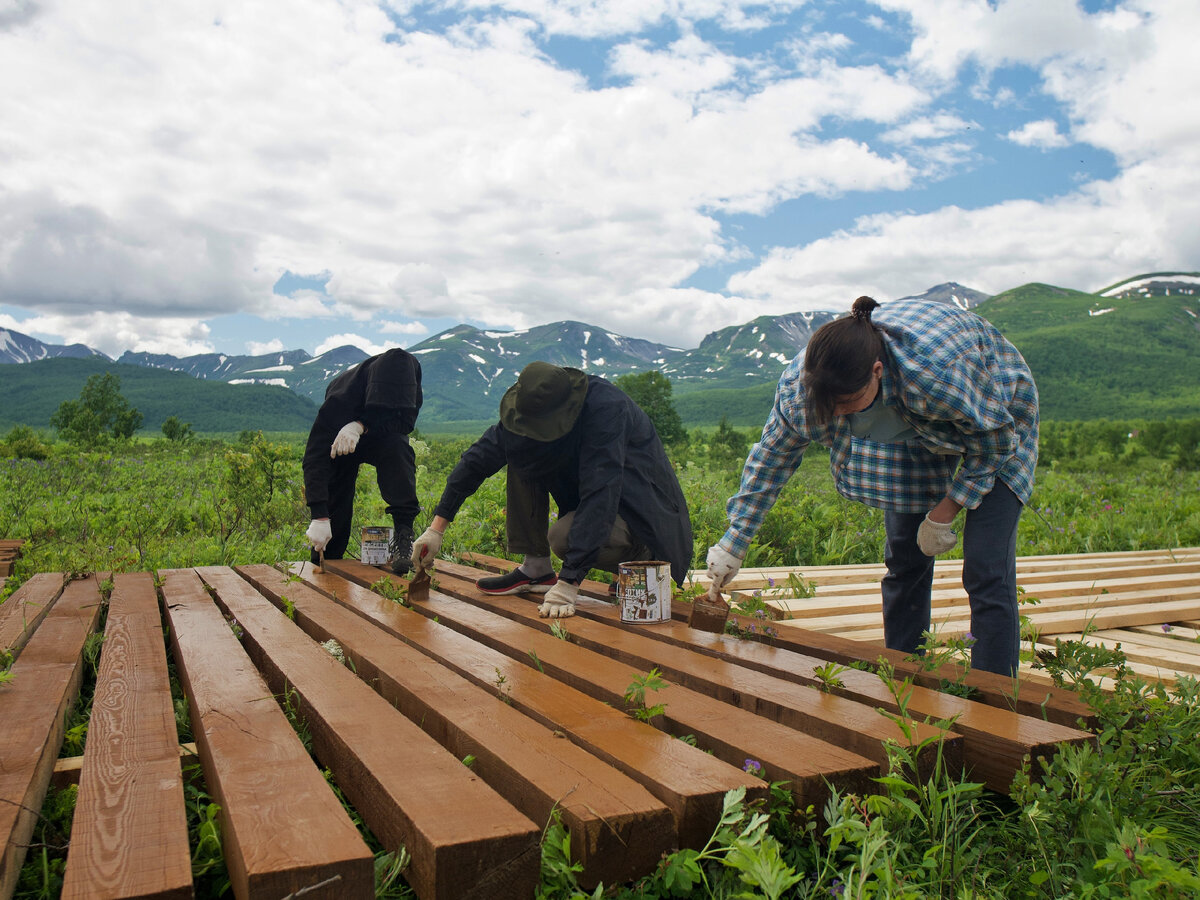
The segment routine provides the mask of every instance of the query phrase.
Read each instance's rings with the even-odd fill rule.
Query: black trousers
[[[326,548],[325,558],[342,559],[350,538],[353,517],[355,489],[360,466],[365,463],[374,466],[381,498],[397,532],[410,531],[419,509],[416,487],[415,455],[406,435],[398,433],[369,433],[361,437],[354,453],[336,457],[333,461],[328,504],[332,537]],[[318,556],[314,550],[311,561],[317,562]]]
[[[548,529],[550,491],[535,485],[523,477],[510,466],[507,471],[506,494],[506,527],[507,547],[510,552],[535,557],[549,557],[552,551],[563,560],[569,550],[568,535],[575,511],[560,512],[557,520]],[[624,519],[618,515],[606,542],[598,551],[591,567],[613,573],[617,572],[619,562],[649,559],[649,550],[631,534]]]

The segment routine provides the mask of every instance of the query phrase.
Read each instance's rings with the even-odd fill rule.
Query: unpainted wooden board
[[[65,582],[63,575],[58,573],[39,573],[32,576],[0,605],[0,652],[7,651],[14,657],[18,656],[22,648],[62,592]]]
[[[334,780],[369,828],[389,850],[405,846],[413,859],[404,878],[422,900],[475,900],[503,896],[531,896],[539,880],[541,829],[330,655],[230,568],[214,566],[196,570],[214,591],[216,601],[244,630],[243,645],[276,692],[289,691],[311,735],[314,755],[332,772]]]
[[[100,576],[92,575],[71,582],[27,643],[11,670],[12,680],[0,687],[0,778],[0,841],[4,850],[0,862],[0,899],[12,896],[63,739],[66,716],[76,701],[83,674],[83,646],[98,624],[101,607]]]
[[[62,898],[188,898],[192,896],[192,867],[177,737],[157,595],[150,573],[116,574],[107,616],[62,892]]]
[[[224,617],[192,569],[160,571],[159,576],[174,660],[190,707],[191,720],[208,791],[219,805],[224,856],[236,897],[283,896],[306,890],[306,897],[372,897],[374,893],[373,857]]]

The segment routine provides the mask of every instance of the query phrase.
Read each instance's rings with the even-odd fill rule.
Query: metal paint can
[[[363,563],[369,565],[383,565],[389,562],[389,544],[391,540],[393,528],[384,526],[367,526],[362,529],[361,535],[360,558]]]
[[[621,609],[621,622],[634,624],[655,624],[671,620],[671,585],[670,564],[663,560],[621,562],[618,567],[617,596]]]

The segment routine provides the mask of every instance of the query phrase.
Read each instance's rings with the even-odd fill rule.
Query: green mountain
[[[192,426],[194,432],[236,432],[244,430],[307,432],[318,409],[312,401],[283,387],[201,380],[184,373],[112,362],[100,357],[87,359],[53,358],[16,365],[0,365],[0,389],[6,401],[0,407],[0,432],[20,423],[37,428],[49,428],[49,420],[64,400],[77,400],[89,376],[109,372],[119,377],[122,396],[144,415],[143,431],[158,433],[164,420],[173,415]]]
[[[1030,284],[993,296],[974,310],[995,324],[1026,358],[1038,384],[1042,415],[1048,419],[1143,418],[1152,419],[1200,416],[1200,300],[1195,293],[1141,293],[1107,289],[1104,294],[1090,294],[1043,284]]]

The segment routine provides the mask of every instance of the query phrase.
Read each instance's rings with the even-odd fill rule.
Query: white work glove
[[[365,429],[361,422],[351,421],[340,429],[332,444],[330,454],[332,459],[342,455],[347,455],[354,452]]]
[[[428,527],[413,544],[413,549],[411,561],[414,572],[418,572],[427,569],[433,569],[435,559],[440,555],[443,539],[443,533]]]
[[[719,591],[732,580],[741,567],[742,560],[726,551],[717,545],[713,545],[709,550],[707,556],[707,572],[713,589]]]
[[[324,551],[332,537],[331,524],[328,518],[312,519],[306,533],[306,537],[315,551]]]
[[[932,520],[927,515],[919,527],[917,534],[917,542],[920,549],[925,555],[933,557],[953,549],[957,543],[957,535],[953,528],[951,523],[939,523]]]
[[[573,616],[575,611],[575,605],[578,594],[579,587],[559,579],[544,595],[544,601],[539,607],[539,617],[563,618]]]

